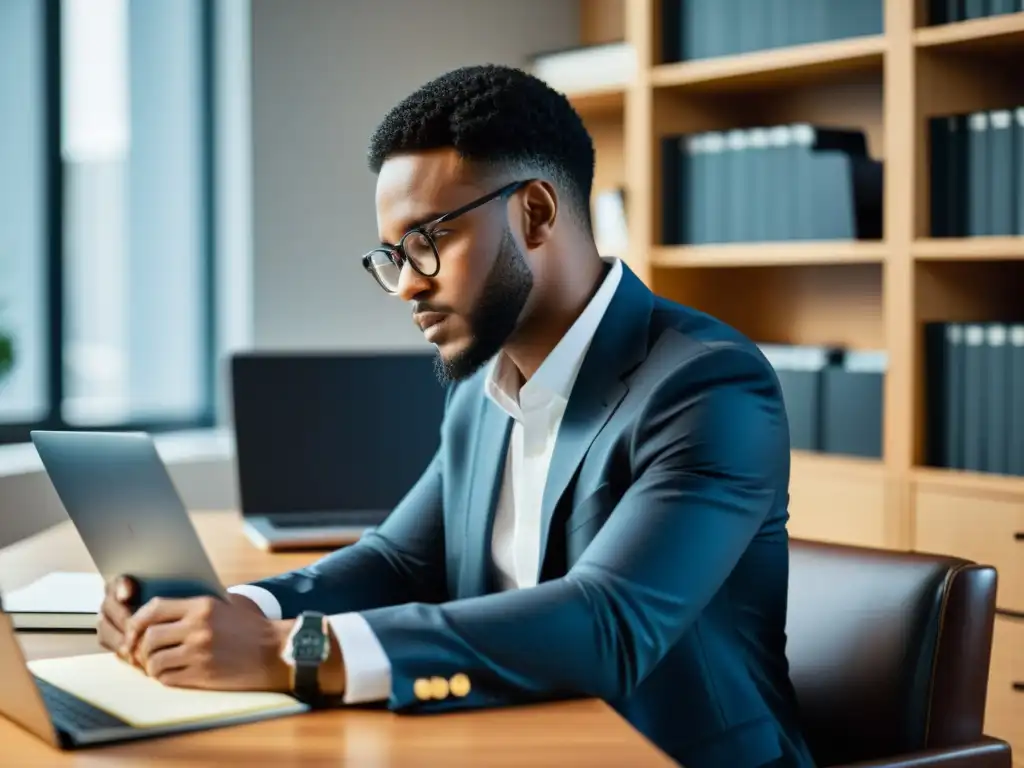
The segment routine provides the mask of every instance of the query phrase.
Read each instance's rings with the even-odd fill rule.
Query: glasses
[[[397,293],[402,268],[407,263],[417,272],[426,277],[434,277],[440,270],[440,258],[434,235],[437,227],[454,219],[495,199],[507,198],[532,180],[522,180],[508,184],[436,219],[407,231],[396,246],[375,248],[362,257],[362,265],[388,294]]]

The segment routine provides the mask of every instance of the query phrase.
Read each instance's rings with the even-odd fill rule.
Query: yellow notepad
[[[166,686],[111,653],[103,653],[30,661],[28,667],[40,678],[139,728],[170,726],[256,715],[280,715],[305,711],[306,707],[292,697],[279,693],[199,690]]]

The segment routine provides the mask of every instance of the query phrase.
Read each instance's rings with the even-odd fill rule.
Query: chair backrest
[[[995,610],[996,569],[952,557],[828,544],[792,539],[790,545],[790,579],[787,652],[806,736],[819,766],[836,765],[895,756],[922,749],[954,746],[979,739],[982,734]]]

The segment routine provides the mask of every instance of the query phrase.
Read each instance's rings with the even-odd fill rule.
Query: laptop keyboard
[[[345,513],[308,513],[273,516],[269,518],[271,523],[274,527],[283,529],[309,527],[373,526],[380,523],[383,518],[383,514],[372,512],[347,512]]]
[[[35,681],[41,693],[54,725],[60,730],[73,733],[129,727],[126,722],[76,697],[40,678],[35,677]]]

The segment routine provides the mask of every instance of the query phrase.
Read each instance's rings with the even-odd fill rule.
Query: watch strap
[[[296,698],[312,706],[318,706],[322,704],[324,699],[319,682],[319,672],[322,661],[318,659],[293,659],[292,686],[292,691]],[[306,631],[313,629],[323,633],[323,642],[327,643],[326,624],[326,619],[322,614],[311,612],[305,612],[298,617],[298,632]]]
[[[297,662],[294,668],[294,681],[293,690],[297,698],[309,704],[314,705],[320,704],[323,698],[319,683],[319,663],[310,661]]]

